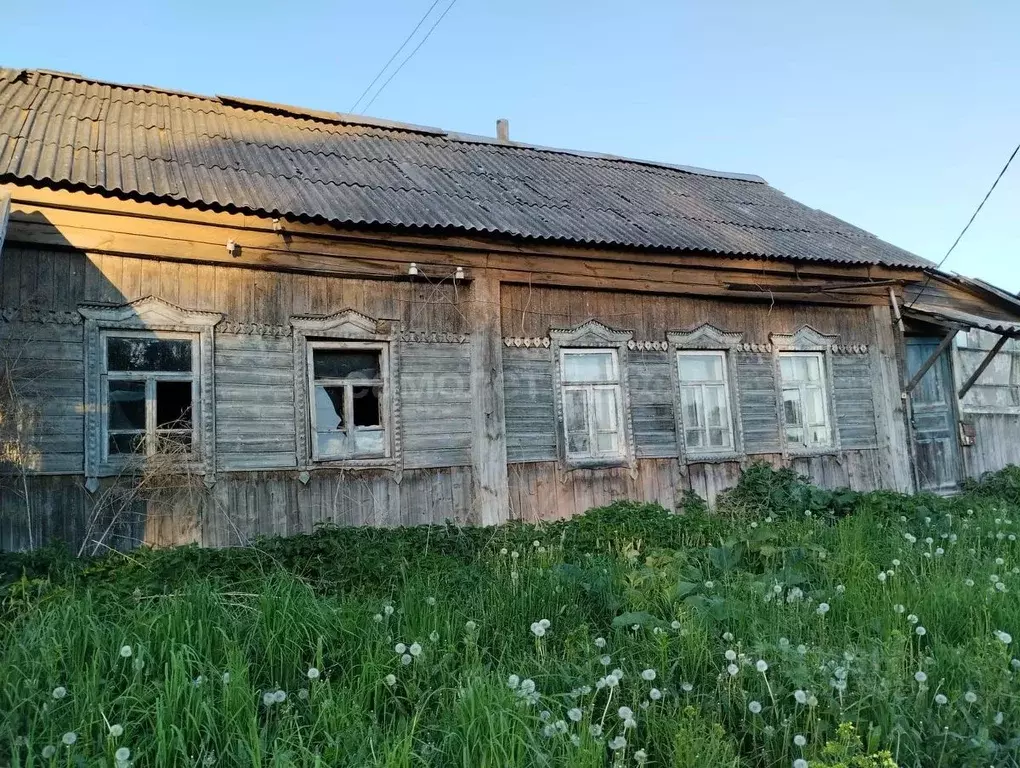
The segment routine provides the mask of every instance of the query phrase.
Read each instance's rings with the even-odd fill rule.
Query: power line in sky
[[[920,299],[930,283],[933,273],[942,267],[970,227],[996,188],[999,182],[1009,168],[1014,159],[1020,151],[1020,143],[1011,154],[989,189],[960,233],[956,238],[945,255],[937,265],[933,271],[929,273],[921,289],[908,306],[908,310]]]
[[[457,0],[452,0],[443,12],[433,24],[422,39],[408,55],[389,76],[375,93],[370,101],[365,105],[364,110],[367,111],[386,87],[411,59],[429,38],[438,26],[457,2]]]
[[[348,111],[353,113],[359,104],[391,64],[410,41],[441,0],[434,0],[425,13],[419,20],[415,26],[383,66],[377,73]]]
[[[434,0],[411,31],[394,52],[353,104],[347,112],[354,113],[358,106],[398,56],[412,39],[437,6],[441,0]],[[378,95],[392,78],[421,46],[442,19],[449,11],[453,3],[448,7],[414,50],[380,88],[364,108],[365,112]]]

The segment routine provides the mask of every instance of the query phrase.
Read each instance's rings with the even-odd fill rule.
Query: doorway
[[[962,479],[959,442],[957,437],[956,396],[949,353],[946,348],[910,394],[911,422],[915,469],[918,489],[940,493],[950,492],[958,489]],[[939,348],[943,340],[936,337],[907,337],[906,345],[907,378],[912,378]]]

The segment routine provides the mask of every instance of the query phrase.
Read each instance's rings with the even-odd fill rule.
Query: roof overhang
[[[947,329],[964,330],[977,329],[1012,338],[1020,337],[1020,322],[1001,320],[977,315],[957,309],[923,304],[916,304],[904,309],[903,313],[906,318],[913,317],[922,321],[946,327]]]

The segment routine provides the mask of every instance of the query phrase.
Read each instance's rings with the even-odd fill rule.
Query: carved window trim
[[[834,399],[833,360],[833,350],[840,338],[836,335],[823,334],[812,327],[805,325],[793,333],[782,334],[774,333],[769,336],[773,350],[773,361],[776,390],[777,411],[779,416],[780,436],[784,454],[792,456],[813,456],[837,454],[841,451],[841,446]],[[780,358],[783,353],[815,353],[819,355],[824,367],[824,400],[827,413],[827,420],[831,440],[827,446],[805,447],[801,445],[790,445],[787,440],[785,410],[782,399],[783,382],[780,367]]]
[[[593,319],[570,328],[549,328],[550,346],[553,354],[557,450],[558,461],[564,470],[591,468],[636,467],[628,373],[628,343],[633,340],[633,331],[615,330]],[[601,458],[568,458],[563,409],[564,379],[562,364],[562,350],[584,350],[614,350],[618,369],[618,384],[620,393],[621,447],[619,456]]]
[[[84,319],[85,395],[85,462],[86,488],[93,492],[98,486],[98,478],[118,474],[130,468],[128,462],[105,460],[101,443],[105,434],[104,423],[107,405],[102,398],[102,379],[105,368],[105,337],[120,332],[162,338],[186,336],[193,339],[197,354],[193,359],[197,396],[193,401],[195,431],[194,460],[182,463],[181,470],[204,475],[206,484],[211,485],[215,478],[215,425],[214,328],[223,318],[219,313],[185,309],[151,296],[120,305],[80,305],[78,311]]]
[[[330,468],[375,468],[392,470],[399,476],[402,463],[402,450],[399,381],[399,327],[396,321],[372,318],[350,308],[328,315],[296,315],[289,318],[293,334],[295,414],[296,422],[297,468],[303,471]],[[352,347],[368,343],[384,350],[386,362],[386,400],[383,404],[388,428],[388,455],[384,457],[317,460],[313,459],[310,390],[310,350],[315,342],[352,342]]]
[[[740,407],[739,384],[736,367],[736,353],[743,341],[744,333],[722,331],[708,322],[688,331],[671,331],[666,333],[671,359],[671,374],[674,396],[674,413],[676,422],[677,438],[682,454],[682,459],[687,463],[707,463],[740,460],[744,455],[744,442]],[[683,420],[682,383],[679,373],[680,355],[694,353],[699,351],[720,353],[724,356],[727,385],[727,393],[733,440],[733,448],[716,451],[688,448]]]

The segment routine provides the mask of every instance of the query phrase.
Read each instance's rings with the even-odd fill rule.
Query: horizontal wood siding
[[[676,399],[671,372],[671,356],[667,351],[645,350],[631,350],[628,355],[628,379],[635,450],[636,456],[640,458],[660,458],[677,457],[679,453],[676,430],[675,403]]]
[[[471,464],[471,438],[470,343],[402,343],[400,347],[399,372],[399,401],[404,468],[424,468],[466,466]]]
[[[833,373],[833,398],[835,417],[841,448],[846,449],[878,448],[871,360],[868,355],[834,355],[832,359]]]
[[[3,440],[10,440],[22,457],[18,465],[31,472],[53,473],[83,472],[84,432],[84,393],[83,330],[81,325],[15,321],[0,323],[0,373],[5,391],[0,394],[2,406],[6,409]]]
[[[555,461],[557,448],[552,351],[546,348],[503,348],[504,400],[508,462]]]
[[[296,451],[294,401],[294,363],[292,339],[218,333],[215,337],[214,371],[215,381],[217,469],[222,471],[290,468],[296,466]]]
[[[781,450],[780,428],[777,399],[777,386],[773,356],[768,353],[738,352],[734,355],[737,378],[736,385],[739,401],[742,434],[744,451],[749,454],[777,453]]]

